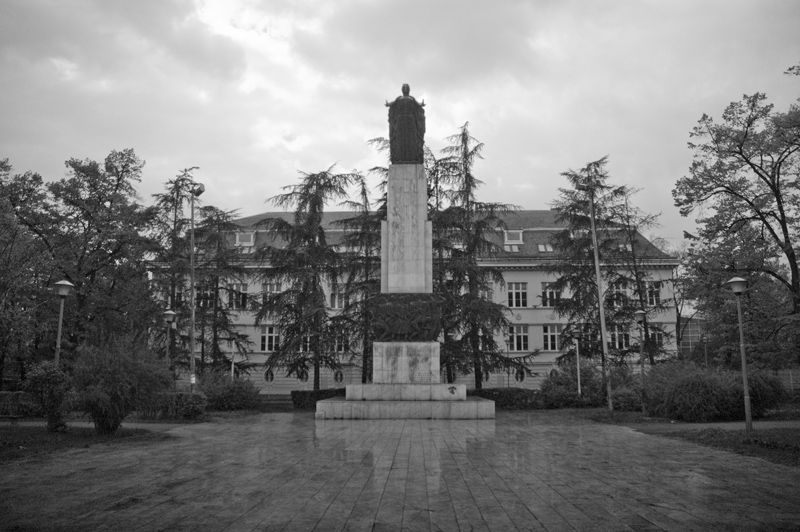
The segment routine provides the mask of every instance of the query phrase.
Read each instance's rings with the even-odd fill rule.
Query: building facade
[[[531,373],[509,370],[485,374],[483,387],[509,387],[538,388],[566,350],[562,344],[560,334],[568,322],[555,312],[554,305],[562,295],[553,289],[552,284],[557,277],[553,266],[558,259],[550,238],[565,228],[556,221],[556,212],[547,210],[513,212],[504,216],[506,228],[497,238],[502,251],[479,261],[481,265],[490,266],[502,272],[503,282],[494,284],[487,297],[505,306],[510,325],[507,331],[497,333],[496,341],[511,358],[535,353],[528,365]],[[238,333],[248,337],[250,348],[246,355],[234,354],[234,361],[247,361],[253,367],[248,376],[264,394],[287,394],[293,390],[313,388],[309,374],[287,377],[284,370],[267,366],[267,358],[280,342],[280,331],[276,325],[269,323],[256,323],[252,303],[267,293],[281,290],[280,286],[259,281],[258,272],[265,266],[252,259],[257,248],[266,244],[275,245],[274,236],[260,228],[259,221],[280,216],[291,220],[291,213],[264,213],[233,221],[238,228],[228,241],[238,249],[245,273],[229,283],[227,300],[220,303],[227,305]],[[658,326],[658,342],[668,354],[678,351],[674,339],[676,316],[673,302],[672,277],[677,261],[659,250],[638,234],[637,246],[641,249],[641,263],[647,272],[648,284],[647,301],[660,310],[649,313],[648,321]],[[322,370],[320,384],[322,388],[341,387],[347,384],[361,382],[361,369],[356,358],[352,363],[343,356],[341,369],[336,371]],[[324,223],[329,242],[338,242],[344,231],[333,222],[354,216],[347,212],[326,212]],[[634,330],[614,330],[609,330],[609,339],[613,347],[626,348],[639,337]],[[335,287],[327,287],[326,300],[331,313],[341,312],[345,304],[343,296]],[[462,375],[455,381],[474,387],[474,375]],[[624,291],[629,288],[616,286],[613,290]]]

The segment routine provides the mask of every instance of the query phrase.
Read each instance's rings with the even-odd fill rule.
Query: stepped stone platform
[[[462,400],[357,400],[328,399],[317,402],[316,419],[495,419],[495,406],[494,401],[481,398],[470,397]]]

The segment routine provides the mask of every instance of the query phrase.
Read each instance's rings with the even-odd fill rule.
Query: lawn
[[[91,427],[69,427],[68,431],[55,433],[47,432],[43,424],[39,426],[2,424],[0,428],[0,463],[16,460],[34,458],[55,452],[72,448],[85,448],[95,445],[126,445],[144,442],[160,441],[172,437],[166,434],[137,428],[133,429],[122,428],[112,435],[98,435]]]
[[[638,431],[665,437],[682,439],[710,447],[748,456],[753,456],[778,464],[800,467],[800,427],[766,428],[756,428],[749,437],[744,430],[744,421],[740,422],[741,429],[722,428],[710,427],[706,424],[676,423],[664,419],[648,418],[637,412],[616,412],[610,413],[604,409],[587,409],[577,414],[595,421],[628,426]],[[799,420],[800,410],[793,403],[775,412],[769,412],[763,420]]]

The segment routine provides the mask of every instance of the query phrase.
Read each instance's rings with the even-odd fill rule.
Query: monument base
[[[481,398],[470,397],[464,400],[447,401],[439,400],[418,400],[402,401],[388,400],[356,401],[336,398],[317,401],[315,419],[491,419],[495,419],[495,406],[494,401]]]

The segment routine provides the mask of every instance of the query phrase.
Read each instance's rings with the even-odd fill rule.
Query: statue
[[[409,95],[410,89],[408,84],[402,84],[402,95],[398,97],[391,103],[386,102],[386,106],[389,107],[389,120],[390,162],[394,164],[423,164],[424,150],[423,152],[425,125],[424,102],[420,103],[413,97]]]

